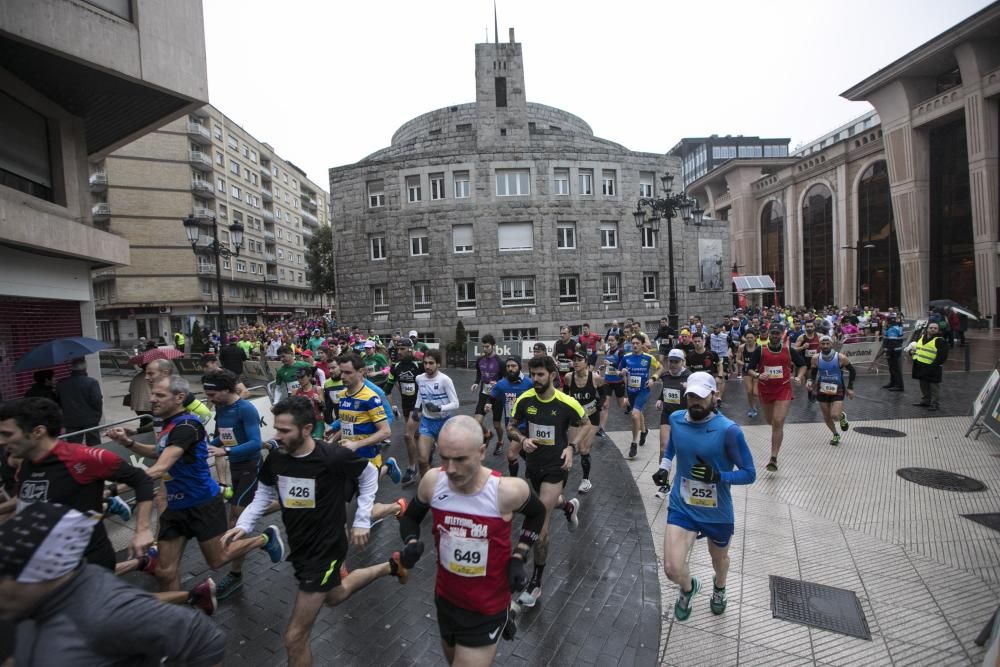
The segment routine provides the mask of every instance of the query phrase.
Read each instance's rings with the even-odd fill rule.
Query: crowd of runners
[[[342,603],[377,579],[389,576],[404,585],[426,549],[436,561],[435,604],[443,649],[450,664],[489,665],[501,639],[515,636],[516,616],[544,603],[543,581],[551,539],[572,540],[586,506],[580,500],[600,482],[592,467],[591,450],[603,437],[611,409],[626,413],[632,434],[627,458],[634,459],[649,437],[647,419],[659,414],[657,496],[669,498],[663,568],[680,590],[673,614],[687,620],[701,584],[688,573],[687,557],[697,537],[706,537],[715,572],[710,608],[715,615],[726,612],[727,552],[735,524],[729,486],[754,482],[757,472],[740,427],[725,415],[726,391],[746,391],[749,420],[761,414],[772,432],[767,472],[777,473],[786,415],[796,390],[817,402],[834,446],[850,426],[843,404],[852,398],[856,369],[837,348],[866,335],[882,340],[887,356],[903,353],[899,313],[858,307],[815,312],[802,309],[740,310],[709,324],[694,316],[676,331],[665,318],[651,335],[632,319],[612,323],[602,335],[588,326],[562,328],[555,344],[535,343],[531,358],[499,357],[494,336],[483,335],[473,385],[458,387],[442,369],[442,357],[413,331],[380,337],[372,330],[338,327],[326,320],[244,326],[228,341],[214,341],[221,356],[232,345],[249,358],[274,359],[273,440],[262,439],[259,414],[240,378],[212,354],[204,356],[203,404],[168,360],[145,366],[153,429],[113,427],[104,436],[151,463],[142,469],[106,449],[64,442],[61,408],[49,398],[31,397],[0,403],[0,440],[5,500],[0,506],[0,620],[19,620],[15,652],[20,664],[97,664],[139,656],[182,660],[189,664],[221,664],[226,639],[207,617],[242,587],[244,559],[290,560],[298,589],[283,638],[290,666],[313,664],[309,636],[321,608]],[[348,549],[365,549],[373,523],[387,519],[399,525],[400,545],[377,565],[347,570]],[[181,562],[190,539],[195,539],[209,568],[229,570],[217,584],[210,578],[181,591]],[[102,520],[135,516],[135,532],[123,561],[117,559]],[[946,354],[934,335],[914,347],[915,363],[939,364]],[[159,592],[152,598],[117,577],[137,570],[154,576]],[[374,502],[380,483],[400,487],[396,502]],[[574,498],[566,487],[570,472],[578,464],[582,475]],[[461,395],[473,398],[474,416],[457,415]],[[504,452],[507,470],[491,470],[484,461]],[[396,420],[404,447],[391,444]],[[265,517],[279,511],[283,529]],[[110,620],[111,608],[126,610]]]

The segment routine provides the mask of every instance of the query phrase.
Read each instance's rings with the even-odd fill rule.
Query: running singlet
[[[533,387],[533,382],[528,377],[521,377],[517,383],[512,383],[509,378],[505,377],[495,384],[491,392],[491,397],[495,399],[502,399],[504,402],[504,418],[509,420],[513,413],[513,409],[515,402],[519,396]]]
[[[604,359],[605,365],[604,378],[606,383],[611,384],[621,383],[623,380],[620,371],[621,360],[623,355],[621,349],[617,349],[606,352]]]
[[[593,375],[588,369],[586,382],[583,387],[576,386],[576,374],[571,372],[569,381],[565,386],[566,393],[573,398],[583,407],[585,414],[589,417],[597,412],[599,408],[599,394],[593,382]]]
[[[686,396],[684,390],[684,385],[691,373],[691,369],[685,368],[678,374],[674,376],[668,372],[661,375],[662,389],[662,411],[668,415],[678,410],[687,408]]]
[[[167,492],[167,504],[169,509],[178,510],[193,507],[207,502],[219,494],[220,489],[210,473],[208,462],[207,437],[204,427],[195,415],[185,412],[168,419],[158,436],[156,447],[156,453],[159,457],[167,447],[174,446],[181,448],[184,452],[164,476]]]
[[[757,369],[760,374],[768,377],[766,384],[769,388],[775,388],[790,383],[792,375],[792,361],[790,351],[787,345],[783,344],[779,352],[773,352],[767,344],[761,348],[760,362]]]
[[[557,363],[560,375],[570,371],[571,366],[570,362],[577,349],[577,343],[574,339],[564,342],[561,339],[556,341],[553,347],[553,355]]]
[[[628,392],[637,392],[646,388],[646,384],[649,378],[651,371],[660,368],[659,362],[651,355],[647,353],[631,354],[631,353],[622,357],[620,367],[628,370]]]
[[[338,418],[339,406],[339,401],[345,390],[343,382],[339,377],[335,379],[328,377],[324,383],[324,405],[329,407],[329,414],[324,415],[327,420],[331,422]]]
[[[338,411],[341,427],[342,438],[346,441],[356,441],[364,439],[374,434],[378,429],[378,425],[387,419],[384,403],[377,393],[367,385],[363,384],[354,395],[346,392],[341,396]],[[380,454],[380,445],[376,443],[355,450],[358,455],[367,459],[373,459]]]
[[[499,357],[495,354],[488,356],[480,356],[477,361],[477,377],[476,384],[479,384],[481,394],[486,395],[490,394],[494,384],[498,381],[501,375],[501,363]]]
[[[814,334],[811,340],[805,333],[800,337],[804,344],[800,348],[807,362],[813,357],[820,355],[820,346],[819,335]]]
[[[833,353],[831,359],[827,360],[824,355],[821,354],[817,362],[818,368],[818,380],[817,393],[822,396],[834,397],[843,392],[843,374],[840,365],[840,359],[839,354]]]
[[[513,418],[522,430],[537,446],[536,450],[526,454],[528,467],[535,468],[546,467],[561,461],[563,450],[568,444],[568,428],[582,426],[586,418],[586,411],[575,399],[560,391],[555,391],[548,400],[541,399],[532,387],[515,401]]]
[[[436,595],[458,607],[482,615],[495,615],[508,608],[511,598],[508,580],[508,568],[511,555],[511,520],[504,518],[499,509],[499,487],[502,473],[493,471],[481,489],[474,495],[459,494],[450,489],[447,476],[442,469],[438,475],[431,499],[434,536],[438,553],[438,562],[435,591]]]

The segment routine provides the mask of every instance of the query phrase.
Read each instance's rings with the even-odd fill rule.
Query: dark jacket
[[[55,390],[43,383],[41,384],[35,383],[24,393],[24,398],[38,397],[45,398],[58,402]]]
[[[937,349],[937,353],[933,364],[927,364],[919,362],[914,359],[913,363],[912,374],[913,379],[922,380],[938,383],[942,382],[942,367],[947,359],[949,346],[943,336],[939,334],[934,338]],[[923,341],[927,334],[926,334],[918,340]]]
[[[70,377],[66,378],[58,383],[56,389],[57,399],[62,409],[64,425],[68,431],[76,430],[93,426],[99,424],[103,413],[103,398],[99,382],[95,379],[87,376],[86,371],[72,371]]]
[[[243,363],[247,358],[242,348],[234,343],[230,343],[223,348],[219,354],[219,359],[221,366],[239,376],[243,373]]]

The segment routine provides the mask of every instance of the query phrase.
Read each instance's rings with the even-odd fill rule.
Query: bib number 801
[[[453,555],[453,561],[461,563],[479,564],[481,560],[482,554],[477,551],[464,551],[460,549],[455,549]]]

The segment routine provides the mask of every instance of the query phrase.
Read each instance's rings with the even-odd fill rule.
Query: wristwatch
[[[230,455],[232,448],[233,447],[227,446],[223,447],[223,449],[227,456]]]

